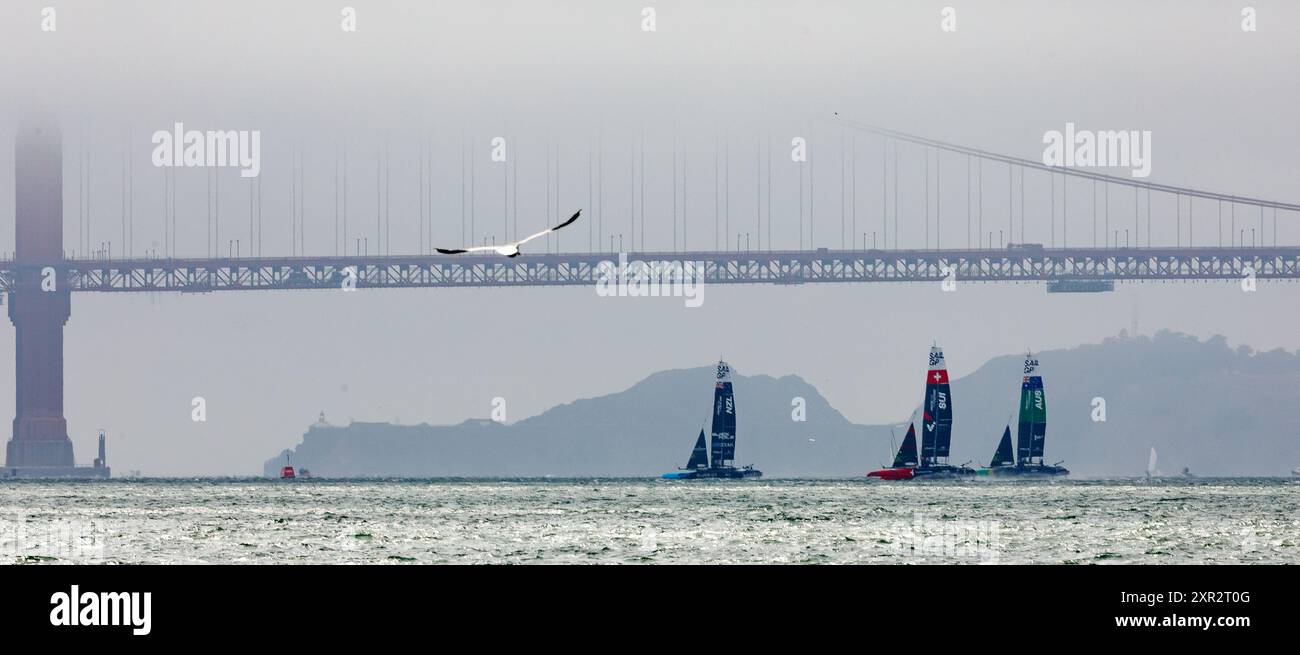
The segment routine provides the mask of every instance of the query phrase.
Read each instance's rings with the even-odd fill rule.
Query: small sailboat
[[[913,478],[913,470],[919,463],[915,428],[914,424],[909,423],[909,428],[903,441],[890,467],[881,469],[868,473],[868,477],[873,477],[888,480],[905,480]]]
[[[924,401],[922,407],[922,435],[920,452],[914,464],[901,466],[897,463],[902,455],[902,448],[895,465],[889,468],[870,472],[867,477],[891,480],[904,480],[922,477],[933,479],[960,477],[974,475],[975,471],[965,465],[957,466],[949,463],[953,414],[952,398],[943,350],[935,344],[930,350]],[[913,430],[909,429],[909,435],[915,435]]]
[[[988,467],[978,471],[980,475],[998,477],[1050,477],[1068,475],[1069,471],[1062,466],[1046,464],[1044,457],[1046,422],[1046,405],[1044,388],[1037,358],[1030,353],[1025,356],[1019,412],[1017,436],[1017,449],[1013,458],[1009,423],[1005,428],[996,452]]]
[[[761,477],[762,473],[751,466],[737,467],[733,464],[736,442],[736,410],[730,365],[723,361],[717,364],[712,425],[711,451],[707,447],[703,428],[700,432],[686,467],[662,475],[666,479],[703,479],[720,478],[733,479]]]
[[[1015,466],[1015,462],[1010,430],[1008,423],[1004,428],[1004,432],[997,448],[988,468],[991,469]]]
[[[1150,450],[1146,473],[1146,478],[1152,478],[1157,476],[1158,474],[1156,467],[1158,459],[1156,450],[1153,445]]]

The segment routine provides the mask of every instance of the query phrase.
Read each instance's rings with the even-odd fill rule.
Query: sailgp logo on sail
[[[1151,168],[1151,131],[1102,131],[1076,130],[1074,123],[1067,121],[1064,132],[1053,130],[1045,132],[1042,141],[1046,145],[1042,158],[1044,165],[1052,167],[1130,167],[1132,177],[1143,178],[1149,176]]]
[[[639,261],[628,262],[626,253],[620,253],[617,265],[607,260],[599,262],[596,269],[596,292],[599,297],[683,297],[685,306],[691,308],[702,306],[705,267],[703,262],[660,261],[645,262]]]
[[[240,176],[246,178],[258,177],[260,173],[260,131],[211,131],[185,130],[182,122],[174,123],[172,131],[160,130],[153,133],[152,142],[155,147],[152,154],[152,163],[156,167],[236,167],[241,169]]]

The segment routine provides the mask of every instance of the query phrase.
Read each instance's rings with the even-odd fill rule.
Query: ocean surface
[[[1181,479],[1021,482],[976,481],[891,483],[861,480],[668,481],[654,480],[378,480],[146,479],[72,482],[0,481],[0,555],[5,563],[631,563],[1109,563],[1300,563],[1300,479]]]

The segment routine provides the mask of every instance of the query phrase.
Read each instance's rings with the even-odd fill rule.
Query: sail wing
[[[691,469],[708,467],[708,454],[704,430],[701,429],[697,440],[686,468]]]
[[[952,403],[948,375],[942,350],[936,346],[931,348],[926,384],[926,395],[923,410],[922,450],[921,457],[923,462],[932,462],[937,458],[945,458],[949,456],[952,419]]]
[[[994,456],[989,465],[990,468],[1014,464],[1010,430],[1009,425],[1004,428],[1004,432],[1002,436]]]
[[[1017,434],[1017,457],[1023,463],[1035,458],[1042,458],[1044,453],[1046,419],[1045,396],[1037,359],[1031,355],[1025,359]]]
[[[727,466],[734,459],[736,432],[736,421],[735,406],[730,367],[725,361],[720,361],[717,366],[712,427],[712,441],[711,456],[714,467]]]
[[[892,465],[892,468],[914,467],[918,465],[918,458],[915,427],[913,423],[909,428]]]

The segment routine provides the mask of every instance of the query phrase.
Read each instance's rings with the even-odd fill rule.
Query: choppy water
[[[1300,482],[1291,479],[887,483],[861,480],[795,480],[679,482],[652,480],[445,480],[413,481],[127,480],[62,483],[23,481],[0,482],[0,554],[6,562],[237,563],[1111,563],[1300,563]]]

